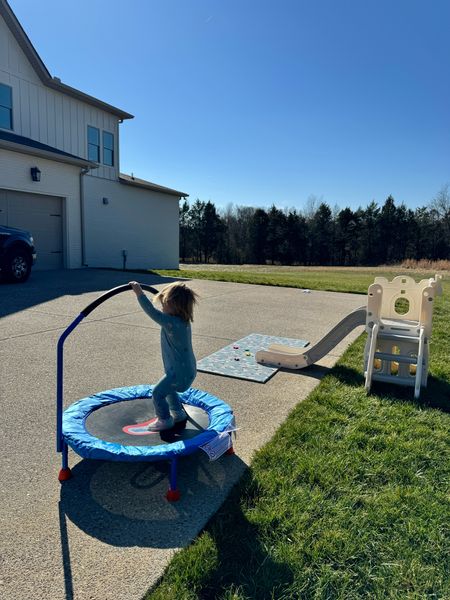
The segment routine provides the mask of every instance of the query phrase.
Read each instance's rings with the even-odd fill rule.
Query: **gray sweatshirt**
[[[177,384],[184,386],[189,387],[196,375],[196,361],[192,347],[192,336],[190,323],[177,316],[166,314],[155,308],[152,302],[143,294],[138,297],[139,304],[146,314],[161,326],[161,349],[163,362],[166,373],[175,377]]]

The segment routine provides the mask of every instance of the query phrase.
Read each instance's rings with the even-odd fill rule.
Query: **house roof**
[[[123,184],[147,189],[167,194],[185,198],[189,196],[188,194],[183,192],[172,189],[167,187],[161,186],[151,182],[128,175],[120,173],[119,178],[119,182]]]
[[[96,98],[67,85],[62,83],[60,79],[56,77],[52,77],[31,42],[6,0],[0,0],[0,14],[4,19],[9,28],[23,52],[30,62],[43,84],[55,90],[87,103],[113,114],[121,120],[135,118],[131,114],[104,102]]]
[[[23,136],[17,135],[0,129],[0,148],[30,154],[48,159],[71,164],[82,167],[97,168],[99,164],[66,152]]]

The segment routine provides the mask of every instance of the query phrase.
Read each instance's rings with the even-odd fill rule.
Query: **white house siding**
[[[71,165],[0,149],[0,188],[25,193],[40,194],[48,196],[61,197],[63,206],[63,236],[64,266],[68,268],[81,268],[81,261],[80,190],[79,176],[80,168]],[[30,168],[36,166],[41,170],[41,182],[32,182],[30,174]]]
[[[175,196],[91,177],[85,176],[84,181],[86,244],[86,262],[89,267],[104,267],[123,268],[123,250],[127,251],[126,267],[131,269],[166,268],[179,268],[179,199]],[[107,198],[108,204],[103,204],[103,198]]]
[[[95,126],[101,131],[108,131],[114,135],[115,167],[100,166],[93,175],[105,179],[114,180],[118,179],[119,136],[118,117],[114,115],[45,86],[41,81],[1,16],[0,19],[0,83],[11,86],[13,91],[13,133],[24,136],[83,158],[87,158],[87,125]]]

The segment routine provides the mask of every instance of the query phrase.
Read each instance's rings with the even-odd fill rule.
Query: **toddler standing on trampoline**
[[[155,386],[153,390],[153,396],[156,418],[148,427],[148,431],[162,431],[172,428],[174,424],[187,420],[187,415],[183,408],[177,392],[183,392],[189,388],[196,376],[196,360],[192,348],[191,325],[194,307],[197,300],[197,294],[183,283],[179,282],[173,283],[167,286],[155,296],[155,301],[159,300],[162,306],[162,311],[158,310],[146,296],[138,282],[132,281],[130,285],[135,293],[142,309],[157,323],[161,326],[161,350],[165,374]]]

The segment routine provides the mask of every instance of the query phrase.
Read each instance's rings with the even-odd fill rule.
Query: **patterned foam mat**
[[[264,383],[273,375],[278,371],[278,368],[259,364],[256,362],[255,355],[258,350],[266,349],[273,344],[281,344],[293,347],[303,348],[308,346],[309,342],[304,340],[265,335],[255,333],[247,336],[225,347],[202,359],[197,362],[197,370],[200,371]]]

